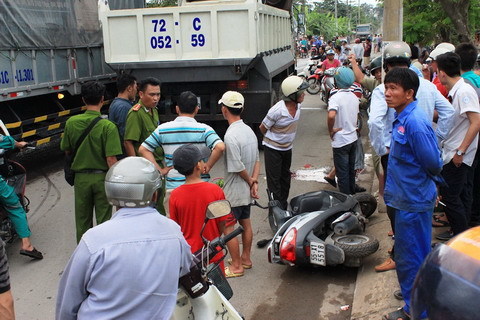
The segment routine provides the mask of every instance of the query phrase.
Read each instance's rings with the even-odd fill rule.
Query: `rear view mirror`
[[[207,219],[213,219],[221,217],[228,215],[231,211],[231,206],[228,200],[220,200],[212,202],[207,206],[206,214]]]

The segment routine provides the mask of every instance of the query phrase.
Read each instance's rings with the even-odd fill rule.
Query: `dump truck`
[[[111,96],[115,95],[115,80],[117,73],[104,62],[103,42],[98,15],[98,7],[97,0],[51,0],[47,1],[29,0],[2,0],[0,4],[0,76],[0,117],[9,133],[17,140],[25,140],[35,145],[57,140],[61,137],[66,120],[71,116],[84,111],[84,105],[79,95],[81,84],[90,80],[98,80],[107,85]],[[121,9],[144,8],[144,0],[114,0],[109,3],[113,9]]]
[[[173,120],[176,116],[175,112],[176,100],[182,91],[191,91],[197,95],[201,107],[196,119],[203,122],[225,125],[218,102],[222,94],[229,90],[236,90],[245,96],[245,109],[242,116],[244,121],[256,129],[268,110],[279,97],[279,88],[282,80],[294,72],[294,59],[292,29],[290,16],[291,0],[274,0],[267,2],[260,0],[205,0],[201,1],[179,0],[179,6],[123,10],[101,9],[99,14],[103,32],[105,62],[118,73],[124,72],[133,74],[138,79],[149,77],[157,77],[161,82],[162,97],[158,106],[161,121]]]

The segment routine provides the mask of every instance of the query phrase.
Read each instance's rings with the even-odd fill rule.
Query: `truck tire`
[[[319,93],[320,89],[320,85],[316,78],[312,78],[310,79],[307,80],[307,81],[309,85],[308,89],[307,87],[307,92],[308,92],[313,95]]]
[[[366,193],[358,193],[360,194],[356,194],[353,196],[357,201],[360,204],[361,210],[362,215],[367,218],[371,216],[375,211],[377,207],[377,201],[375,197],[370,194]]]
[[[378,250],[379,246],[378,240],[370,236],[363,234],[346,234],[348,235],[338,236],[333,238],[334,242],[334,245],[342,249],[345,253],[345,257],[358,258],[362,258],[372,254]]]

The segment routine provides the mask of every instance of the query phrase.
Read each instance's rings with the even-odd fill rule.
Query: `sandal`
[[[450,226],[449,222],[444,220],[439,217],[441,216],[434,215],[433,218],[432,226],[435,227],[448,227]]]
[[[382,319],[383,320],[409,320],[411,319],[409,315],[405,312],[403,308],[401,308],[397,310],[389,313],[388,314],[383,316]]]
[[[244,274],[243,272],[239,273],[232,272],[230,269],[230,267],[225,267],[224,272],[225,270],[225,277],[228,278],[242,277]]]
[[[36,249],[34,247],[33,250],[29,251],[30,250],[20,250],[20,254],[23,255],[24,255],[36,260],[40,260],[43,259],[43,254]]]
[[[253,265],[249,265],[245,264],[242,263],[243,268],[246,269],[250,269],[254,266]],[[230,257],[227,261],[227,262],[230,266],[232,264],[232,260]]]

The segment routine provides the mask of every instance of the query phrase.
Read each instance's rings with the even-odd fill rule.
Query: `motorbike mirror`
[[[211,219],[219,218],[228,215],[231,211],[231,206],[228,200],[219,200],[217,201],[211,202],[207,207],[206,214],[206,218]]]

